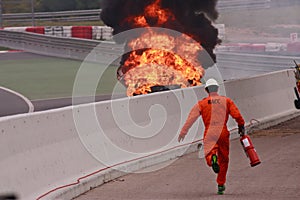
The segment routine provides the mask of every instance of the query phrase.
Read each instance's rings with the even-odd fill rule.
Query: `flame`
[[[160,1],[162,0],[157,0],[152,4],[150,4],[150,5],[146,7],[145,12],[147,16],[154,18],[158,18],[157,21],[157,25],[161,25],[170,20],[175,20],[175,18],[173,14],[168,10],[164,10],[160,8]]]
[[[156,25],[161,26],[176,19],[174,16],[169,10],[160,8],[160,0],[156,0],[154,3],[146,7],[144,16],[137,16],[126,19],[127,22],[131,22],[137,27],[146,27],[146,31],[139,37],[129,41],[127,45],[132,49],[134,49],[121,67],[121,72],[119,73],[122,77],[118,77],[119,81],[122,78],[124,83],[127,87],[127,95],[130,96],[140,94],[146,94],[151,92],[151,87],[158,85],[166,86],[175,84],[184,87],[196,86],[201,84],[200,80],[204,74],[204,70],[197,58],[199,51],[203,50],[202,46],[199,43],[193,42],[191,38],[186,35],[182,34],[179,36],[173,36],[166,33],[158,32],[150,28],[147,19],[155,19]]]

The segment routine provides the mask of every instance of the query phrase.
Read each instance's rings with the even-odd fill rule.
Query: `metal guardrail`
[[[254,68],[258,66],[264,71],[266,72],[270,71],[273,71],[285,69],[290,66],[291,67],[293,67],[293,60],[296,59],[300,59],[300,57],[296,56],[283,56],[275,55],[259,54],[247,53],[227,52],[219,52],[217,53],[218,57],[218,62],[220,65],[229,66],[229,68],[239,68],[243,65],[247,65],[249,68],[249,70],[258,70]]]
[[[89,21],[98,21],[100,20],[100,16],[96,15],[98,16],[85,16],[67,17],[57,17],[41,18],[37,18],[35,17],[34,21],[57,21],[72,22]],[[10,19],[4,21],[11,22],[30,22],[33,20],[30,18],[26,18],[22,19]]]
[[[286,56],[259,54],[242,53],[226,52],[217,52],[217,65],[224,79],[228,80],[229,79],[233,79],[246,77],[282,70],[292,68],[294,67],[293,63],[293,59],[300,60],[300,56]]]
[[[108,60],[114,59],[118,59],[119,55],[121,55],[123,51],[123,45],[113,45],[107,42],[103,42],[94,40],[71,38],[62,37],[50,36],[39,34],[24,32],[19,32],[3,30],[0,30],[0,46],[16,49],[23,50],[34,53],[45,55],[79,60],[83,60],[93,51],[94,56],[89,57],[89,61],[101,63],[107,63],[107,60],[102,60],[108,57]]]
[[[35,20],[42,21],[53,21],[57,20],[64,21],[91,21],[100,20],[100,15],[101,9],[94,9],[92,10],[88,10],[70,11],[50,12],[35,12],[34,15]],[[32,19],[32,13],[18,13],[14,14],[3,14],[3,20],[10,22],[18,22],[31,21]]]
[[[91,10],[87,10],[69,11],[49,12],[37,12],[35,13],[35,17],[39,18],[46,17],[58,17],[71,16],[88,15],[99,15],[99,14],[101,11],[101,9],[95,9]],[[15,19],[26,18],[31,17],[31,13],[19,13],[15,14],[5,14],[3,15],[3,19]]]

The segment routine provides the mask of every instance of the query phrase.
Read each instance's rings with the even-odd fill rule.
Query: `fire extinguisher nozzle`
[[[251,164],[251,167],[254,167],[260,164],[261,164],[260,160],[259,162]]]

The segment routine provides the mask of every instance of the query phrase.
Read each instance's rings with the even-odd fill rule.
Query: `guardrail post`
[[[3,28],[3,23],[2,10],[3,6],[2,5],[2,0],[0,0],[0,28]]]
[[[31,0],[31,8],[32,22],[32,26],[35,26],[35,17],[34,14],[35,16],[34,5],[35,1],[33,0]]]
[[[100,28],[100,34],[101,32],[100,39],[100,40],[104,40],[103,31],[104,33],[103,28]]]

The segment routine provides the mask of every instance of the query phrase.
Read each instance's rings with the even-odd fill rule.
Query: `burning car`
[[[211,21],[215,20],[218,14],[215,8],[217,1],[213,0],[195,1],[197,0],[142,0],[104,0],[101,17],[105,24],[114,28],[115,41],[121,43],[126,43],[125,48],[126,53],[122,56],[119,68],[117,72],[117,77],[126,87],[128,96],[139,95],[159,91],[177,88],[183,88],[201,85],[201,79],[205,73],[205,69],[217,60],[213,50],[221,41],[218,37],[218,30],[213,26]],[[118,37],[118,33],[124,32],[132,29],[136,29],[135,34],[130,34],[125,37]],[[212,62],[204,61],[209,60]]]

